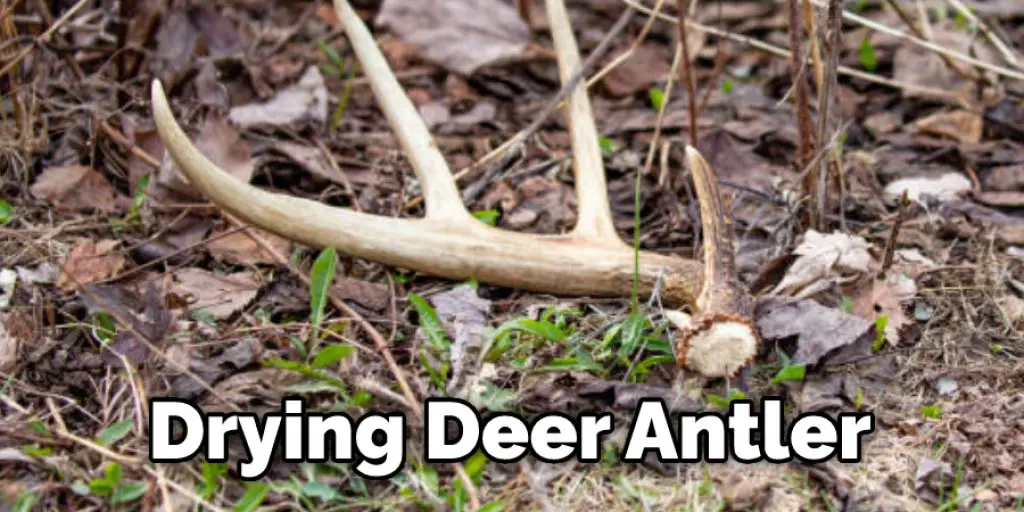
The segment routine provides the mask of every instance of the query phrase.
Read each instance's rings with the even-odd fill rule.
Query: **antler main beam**
[[[370,32],[346,0],[335,0],[335,6],[356,56],[390,125],[420,182],[425,199],[426,213],[422,219],[400,219],[356,212],[306,199],[264,191],[236,178],[216,166],[193,145],[175,119],[160,81],[152,84],[152,108],[156,126],[170,156],[195,189],[223,209],[253,225],[292,240],[315,247],[334,247],[351,256],[450,279],[474,279],[494,285],[562,295],[591,296],[624,296],[630,294],[634,273],[634,251],[615,234],[598,140],[585,84],[578,85],[569,98],[568,110],[579,211],[577,225],[565,235],[538,235],[498,230],[474,219],[462,204],[452,173],[422,120],[381,53]],[[639,257],[639,283],[641,294],[650,295],[660,279],[660,294],[667,304],[717,308],[723,300],[698,300],[697,293],[703,287],[702,298],[721,285],[735,287],[735,279],[717,279],[731,274],[710,263],[703,272],[698,261],[641,250]],[[722,338],[742,353],[727,356],[724,365],[718,360],[730,350],[705,339],[691,329],[685,340],[680,340],[681,362],[708,376],[732,375],[747,360],[750,347],[756,347],[756,334],[752,343],[736,343],[732,338]],[[545,0],[562,82],[569,81],[581,64],[563,0]],[[714,255],[716,262],[732,265],[715,246],[723,237],[717,230],[728,229],[731,241],[731,225],[720,222],[705,223],[705,253]],[[687,153],[691,168],[706,183],[718,183],[712,171],[693,149]],[[720,200],[707,200],[702,194],[702,216],[723,219]],[[690,353],[696,350],[715,352],[712,364]],[[711,313],[696,316],[711,322],[720,317]],[[708,279],[700,286],[704,271]]]

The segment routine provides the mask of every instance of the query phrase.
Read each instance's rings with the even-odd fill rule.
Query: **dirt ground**
[[[386,217],[422,217],[421,188],[330,2],[231,0],[2,0],[0,159],[0,510],[1024,510],[1024,16],[1024,2],[847,0],[835,48],[826,1],[702,0],[688,11],[687,58],[680,58],[676,1],[566,0],[582,58],[599,53],[586,75],[616,229],[626,243],[663,254],[701,258],[700,210],[683,152],[696,126],[697,147],[717,173],[736,228],[736,270],[758,300],[755,322],[763,345],[740,379],[706,379],[675,365],[674,332],[659,293],[633,299],[559,296],[436,277],[315,248],[242,223],[194,191],[169,157],[152,121],[150,84],[160,79],[177,118],[201,152],[234,177],[264,189]],[[352,1],[458,179],[465,205],[480,222],[527,233],[566,233],[576,221],[572,144],[564,111],[545,109],[561,88],[546,6],[552,0],[356,0]],[[229,462],[152,463],[147,455],[150,398],[186,398],[209,412],[275,412],[286,395],[301,395],[319,411],[402,411],[410,420],[406,462],[391,480],[363,480],[348,464],[275,462],[264,477],[240,481],[234,463],[246,453],[234,437]],[[617,456],[639,398],[663,398],[673,412],[719,411],[735,398],[785,397],[787,418],[803,413],[872,412],[877,420],[859,463],[622,463]],[[457,396],[488,412],[612,412],[617,420],[599,463],[489,462],[479,453],[456,465],[424,463],[417,409],[426,397]],[[491,152],[539,119],[523,143],[492,160]],[[801,59],[789,59],[794,36]]]

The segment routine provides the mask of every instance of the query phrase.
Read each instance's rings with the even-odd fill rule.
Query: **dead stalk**
[[[837,70],[842,34],[841,18],[842,0],[830,0],[827,17],[825,48],[826,56],[826,62],[818,96],[818,113],[816,137],[818,141],[829,140],[830,120],[832,109],[833,92],[837,82]],[[823,229],[829,206],[827,185],[829,180],[829,171],[830,164],[833,160],[829,158],[822,158],[818,170],[816,188],[816,200],[814,204],[817,208],[815,215],[819,231]],[[826,151],[824,147],[819,150]],[[816,35],[811,37],[816,40]]]
[[[679,44],[681,48],[681,61],[683,73],[682,79],[687,91],[689,134],[690,143],[694,148],[698,147],[697,117],[698,113],[696,105],[696,91],[692,69],[692,64],[689,52],[687,37],[687,22],[691,0],[677,0],[677,9],[679,13],[678,31],[679,35]]]
[[[790,68],[793,85],[793,93],[799,135],[797,161],[801,169],[808,168],[813,157],[813,148],[808,89],[806,79],[804,75],[805,63],[801,53],[802,43],[802,32],[800,20],[800,12],[796,0],[788,0],[790,56]],[[823,220],[818,216],[819,202],[816,191],[817,172],[812,171],[803,182],[804,195],[808,198],[807,222],[810,227],[820,230]]]

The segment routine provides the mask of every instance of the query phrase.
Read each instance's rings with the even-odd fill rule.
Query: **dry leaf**
[[[239,180],[246,182],[250,180],[255,170],[255,164],[249,146],[233,128],[219,116],[212,115],[206,118],[201,134],[197,137],[196,147],[212,162]],[[166,151],[156,182],[159,186],[172,192],[194,198],[201,197],[193,191],[185,178]],[[161,195],[159,191],[155,191],[155,196],[159,199]]]
[[[239,231],[220,237],[234,228],[226,227],[215,231],[210,235],[211,240],[205,244],[211,255],[217,260],[243,266],[263,264],[276,264],[278,260],[243,231]],[[250,232],[260,237],[267,242],[280,254],[286,255],[291,253],[291,242],[274,234],[253,227],[249,227]]]
[[[804,241],[793,251],[798,257],[788,269],[785,276],[771,293],[773,295],[785,295],[797,297],[809,297],[829,287],[832,283],[841,284],[853,281],[874,269],[878,265],[870,251],[870,245],[862,238],[840,233],[823,234],[810,229],[805,235]]]
[[[279,91],[267,102],[249,104],[232,108],[229,114],[229,120],[243,129],[256,125],[285,126],[310,121],[321,124],[325,123],[328,115],[327,92],[323,77],[317,66],[309,66],[296,84]]]
[[[77,284],[87,285],[108,279],[118,274],[126,264],[126,256],[119,251],[114,251],[120,242],[116,240],[103,240],[97,241],[86,238],[80,238],[76,242],[69,254],[56,284],[60,287],[67,290],[75,288]]]
[[[762,337],[766,340],[779,340],[796,337],[796,349],[792,358],[794,362],[815,365],[834,352],[854,343],[873,332],[874,326],[872,322],[846,313],[838,309],[828,308],[812,300],[786,300],[775,298],[769,298],[762,301],[758,309],[756,325]]]
[[[920,177],[899,179],[888,184],[885,188],[885,194],[892,199],[899,198],[905,191],[910,200],[923,204],[925,196],[941,202],[952,201],[972,189],[972,182],[961,173],[952,172],[936,177]]]
[[[671,55],[663,52],[663,45],[643,44],[637,48],[628,59],[609,73],[602,79],[602,83],[610,95],[616,97],[622,97],[642,92],[646,92],[654,82],[663,80],[670,70]],[[698,31],[691,31],[693,33],[703,35]],[[691,55],[696,55],[693,51],[691,46]]]
[[[405,42],[416,46],[423,57],[451,71],[464,75],[471,75],[479,68],[521,55],[528,45],[530,33],[528,26],[510,4],[497,0],[385,0],[376,21],[380,25],[387,27]]]
[[[967,142],[976,143],[980,141],[982,135],[983,121],[980,115],[963,110],[958,110],[951,112],[939,112],[915,121],[914,125],[920,132],[940,137],[944,137],[961,142]]]
[[[953,60],[945,60],[934,51],[911,44],[901,44],[897,47],[893,60],[893,78],[898,81],[942,91],[967,100],[975,100],[976,82],[977,71],[969,64]],[[969,54],[983,61],[999,63],[1000,59],[988,45],[978,44],[975,36],[949,25],[934,25],[932,32],[931,42],[938,46],[965,54]],[[910,88],[906,88],[901,91],[905,97],[928,97],[927,93]],[[960,71],[950,69],[949,61]]]
[[[344,300],[352,300],[360,305],[376,311],[384,310],[388,305],[390,296],[390,292],[387,286],[377,283],[355,278],[344,276],[338,276],[331,288],[332,292],[336,293],[338,297]]]
[[[13,299],[18,279],[18,274],[15,270],[4,268],[6,269],[0,269],[0,311],[5,310],[10,304]]]
[[[1015,165],[996,167],[988,170],[987,175],[983,181],[985,189],[991,191],[1005,191],[1009,192],[1020,191],[1024,191],[1024,163]]]
[[[915,281],[898,270],[891,269],[883,279],[873,279],[857,288],[852,294],[852,312],[859,317],[873,321],[883,315],[888,318],[885,328],[886,340],[895,347],[898,343],[901,329],[912,322],[903,311],[903,302],[913,298],[918,293]]]
[[[183,297],[193,297],[189,307],[194,311],[202,310],[208,313],[215,319],[224,319],[245,307],[255,298],[261,287],[260,283],[254,279],[250,273],[243,272],[227,275],[219,275],[196,268],[187,268],[175,272],[171,292]]]
[[[344,176],[339,176],[327,160],[323,152],[318,148],[286,141],[276,142],[273,148],[285,155],[296,164],[311,174],[338,184],[345,184]]]
[[[117,210],[115,203],[115,190],[103,175],[87,166],[77,165],[46,168],[38,177],[30,190],[33,196],[40,199],[44,199],[60,209],[69,210],[96,210],[107,213],[113,212]]]
[[[991,206],[1003,208],[1013,208],[1024,207],[1024,192],[1012,191],[995,191],[991,192],[981,192],[973,197],[980,203]]]
[[[449,391],[458,389],[463,377],[464,355],[467,348],[480,345],[484,335],[484,331],[487,321],[486,315],[490,308],[492,301],[478,297],[476,288],[469,285],[463,285],[446,292],[434,295],[430,299],[440,320],[444,323],[449,334],[453,340],[451,351],[452,376],[449,385]]]

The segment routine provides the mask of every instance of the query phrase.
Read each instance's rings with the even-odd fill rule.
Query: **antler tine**
[[[368,29],[346,0],[335,0],[334,4],[354,52],[368,78],[375,96],[388,121],[390,127],[397,135],[406,156],[410,161],[423,189],[427,218],[460,220],[470,217],[463,203],[450,169],[441,153],[433,142],[430,133],[418,112],[404,91],[377,45]]]
[[[687,366],[706,376],[733,376],[755,357],[761,341],[753,324],[754,300],[739,278],[734,257],[734,230],[732,218],[722,201],[715,172],[695,148],[686,146],[687,165],[691,170],[700,207],[703,236],[704,265],[701,290],[696,301],[696,315],[692,317],[679,313],[670,314],[670,319],[682,329],[677,339],[677,360],[680,366]]]
[[[608,198],[607,186],[596,126],[592,112],[585,81],[581,81],[569,96],[568,105],[568,116],[574,163],[578,209],[578,219],[573,233],[583,238],[615,245],[626,245],[617,235],[614,226]],[[562,82],[568,82],[581,66],[580,55],[563,0],[547,0],[546,9]]]

